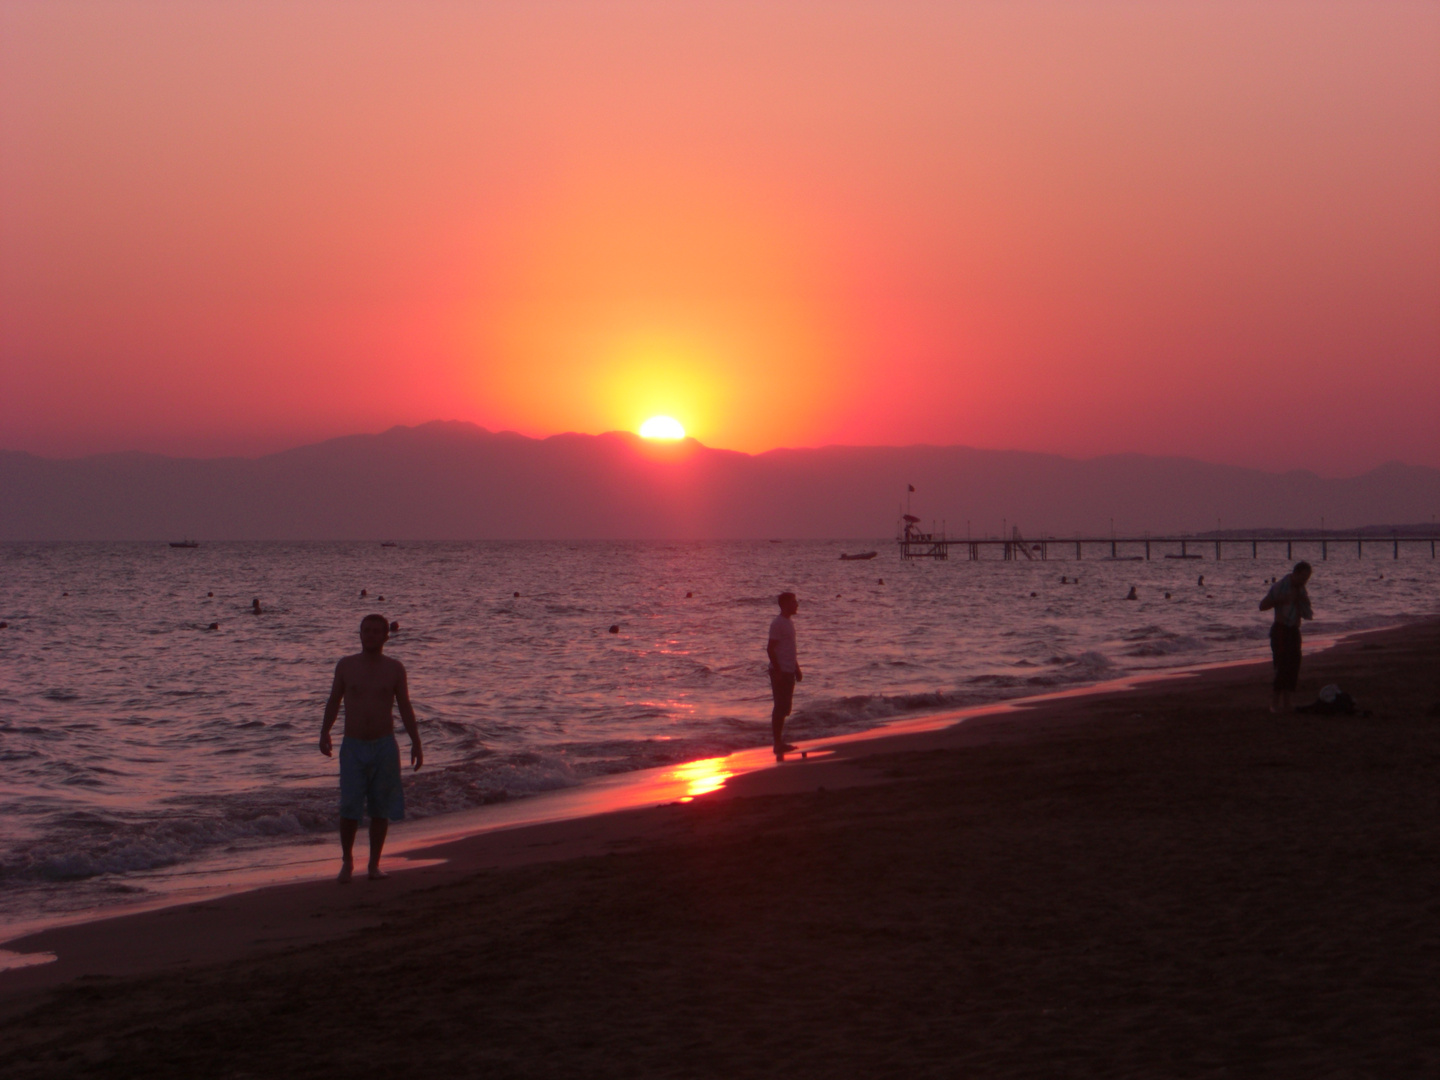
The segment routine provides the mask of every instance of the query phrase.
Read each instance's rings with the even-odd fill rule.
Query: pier
[[[1345,553],[1353,551],[1357,559],[1389,556],[1393,560],[1400,560],[1402,547],[1436,559],[1440,535],[1337,534],[1320,537],[1305,535],[1266,535],[1211,537],[1193,535],[1023,538],[1016,529],[1009,537],[960,539],[919,531],[918,520],[905,515],[905,527],[897,541],[903,559],[928,558],[947,560],[952,547],[964,550],[967,561],[979,561],[987,548],[1004,560],[1048,561],[1053,548],[1058,557],[1072,562],[1098,558],[1104,561],[1146,561],[1156,558],[1199,561],[1241,557],[1257,560],[1263,550],[1268,556],[1283,546],[1286,560],[1307,557],[1327,561],[1332,549]]]

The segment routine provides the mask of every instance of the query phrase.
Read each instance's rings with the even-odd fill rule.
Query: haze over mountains
[[[914,484],[913,509],[926,522],[945,520],[951,534],[999,535],[1004,520],[1026,534],[1109,535],[1112,521],[1119,532],[1197,532],[1223,528],[1312,528],[1345,529],[1384,523],[1429,522],[1440,510],[1440,470],[1392,463],[1350,479],[1326,479],[1304,471],[1278,474],[1182,459],[1125,454],[1078,461],[1047,454],[952,447],[829,447],[746,454],[708,448],[690,439],[678,444],[649,443],[625,432],[535,439],[458,422],[438,422],[346,437],[257,458],[183,459],[131,453],[55,461],[20,452],[0,452],[0,540],[337,539],[874,538],[892,536],[908,484]]]

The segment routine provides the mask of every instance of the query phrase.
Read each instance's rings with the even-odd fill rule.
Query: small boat
[[[398,547],[397,543],[392,541],[386,542],[381,542],[380,546],[385,547]]]
[[[1203,560],[1203,556],[1199,554],[1188,553],[1184,554],[1165,554],[1164,558],[1168,559],[1187,560]]]
[[[198,541],[186,539],[181,541],[172,541],[168,543],[171,548],[199,548]]]
[[[853,554],[841,553],[839,557],[842,561],[851,561],[870,560],[876,558],[879,553],[875,551]]]

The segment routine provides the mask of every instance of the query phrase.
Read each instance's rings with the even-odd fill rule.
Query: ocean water
[[[1268,616],[1255,609],[1270,579],[1289,569],[1282,549],[1220,561],[927,561],[901,562],[891,543],[764,543],[215,543],[188,550],[153,544],[0,544],[0,734],[0,923],[94,908],[143,896],[159,875],[202,859],[277,845],[334,843],[337,765],[315,747],[335,659],[358,648],[358,620],[374,610],[401,624],[386,650],[406,664],[425,743],[426,768],[406,774],[409,817],[428,818],[579,784],[599,775],[706,758],[769,743],[769,698],[764,643],[779,590],[799,593],[798,640],[805,674],[788,734],[797,741],[862,730],[896,719],[1083,685],[1145,670],[1266,655]],[[1440,563],[1414,546],[1395,561],[1379,546],[1365,558],[1295,551],[1315,562],[1313,637],[1425,617],[1440,609]],[[883,554],[871,562],[840,562],[838,553],[873,547]]]

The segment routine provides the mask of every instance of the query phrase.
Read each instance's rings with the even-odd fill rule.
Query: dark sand
[[[1440,1077],[1440,621],[1363,636],[1306,660],[1301,697],[1338,681],[1371,717],[1269,716],[1267,666],[1241,666],[970,723],[946,733],[850,745],[842,763],[801,762],[738,779],[727,793],[683,804],[479,837],[450,848],[451,862],[375,884],[303,884],[46,934],[15,947],[58,951],[61,963],[0,975],[0,1072],[9,1080],[35,1076],[944,1077]]]

